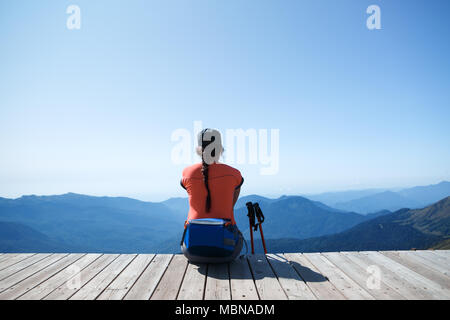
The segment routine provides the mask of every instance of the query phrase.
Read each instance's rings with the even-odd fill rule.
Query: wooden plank
[[[231,295],[229,273],[228,264],[224,263],[219,264],[209,264],[207,274],[204,300],[231,300]]]
[[[434,250],[433,252],[438,255],[447,259],[448,260],[450,260],[450,250]]]
[[[340,252],[343,254],[350,260],[359,265],[366,270],[370,267],[378,267],[380,271],[381,281],[383,282],[401,295],[407,299],[431,299],[432,297],[426,292],[425,292],[413,284],[412,284],[382,264],[376,262],[372,260],[365,254],[358,252]]]
[[[444,252],[450,253],[447,251],[443,251],[431,250],[427,250],[427,252],[429,252],[435,255],[439,256],[440,259],[448,264],[449,262],[450,264],[450,254],[441,254]]]
[[[439,292],[449,298],[450,298],[450,291],[448,287],[441,281],[436,276],[435,280],[430,279],[424,275],[419,272],[415,271],[399,262],[386,256],[379,252],[377,254],[391,260],[400,265],[403,265],[406,269],[411,271],[411,275],[417,276],[419,282],[428,287]],[[448,271],[448,265],[446,268],[442,262],[436,263],[436,256],[432,252],[427,250],[426,252],[424,251],[399,251],[399,255],[411,257],[413,259],[418,258],[422,258],[422,252],[424,256],[430,255],[429,259],[420,260],[424,262],[427,260],[431,263],[428,265],[436,271],[442,271],[442,275],[443,273]]]
[[[197,264],[189,263],[177,297],[177,300],[202,300],[203,298],[207,269],[207,264]]]
[[[136,254],[121,254],[120,256],[107,266],[82,287],[72,296],[68,300],[95,300],[122,271],[136,258]]]
[[[305,256],[320,272],[326,276],[329,280],[346,298],[354,300],[372,300],[375,298],[368,293],[365,289],[360,286],[343,272],[336,266],[332,263],[324,256],[319,253],[306,253]]]
[[[448,262],[450,262],[450,257],[449,255],[445,255],[439,254],[439,251],[433,250],[417,250],[413,251],[410,252],[414,253],[418,253],[420,254],[425,253],[425,254],[430,256],[433,261],[437,257],[439,261],[447,263]],[[446,250],[445,252],[447,252]]]
[[[69,254],[51,254],[43,259],[27,267],[0,281],[0,293],[15,285],[21,281],[31,276],[37,272],[43,269],[61,259]]]
[[[277,277],[279,282],[283,289],[289,300],[315,300],[317,299],[311,290],[306,284],[286,258],[281,254],[268,254],[267,259]]]
[[[154,254],[140,254],[131,262],[113,282],[108,285],[108,286],[96,300],[118,300],[122,299],[127,293],[155,256]]]
[[[430,251],[414,251],[416,252],[407,253],[413,255],[421,259],[421,261],[429,266],[434,269],[439,271],[447,276],[450,276],[450,263],[444,258],[437,255]]]
[[[370,252],[361,252],[361,254],[366,256],[378,266],[378,267],[387,269],[395,273],[399,277],[410,283],[413,287],[417,288],[416,292],[423,296],[428,296],[428,299],[448,299],[450,296],[443,287],[436,283],[426,278],[402,265],[387,257],[378,252],[368,251]]]
[[[258,254],[249,256],[248,259],[258,293],[261,300],[286,300],[287,296],[284,291],[278,280],[272,270],[267,260],[265,255]]]
[[[85,254],[70,254],[51,264],[18,283],[10,287],[6,290],[0,293],[0,300],[11,300],[16,299],[27,292],[59,272],[66,267],[81,258]]]
[[[125,294],[124,300],[149,300],[151,296],[154,291],[167,268],[173,256],[172,254],[157,254],[145,270],[126,295]]]
[[[299,253],[287,253],[283,255],[288,259],[290,263],[305,282],[317,298],[321,300],[342,300],[346,299],[334,285],[323,275],[321,273],[303,254]]]
[[[442,285],[448,289],[450,288],[450,278],[435,268],[433,263],[417,255],[400,251],[383,251],[382,254],[414,271],[431,280]]]
[[[404,300],[404,297],[381,281],[374,283],[370,281],[371,272],[370,274],[367,269],[363,269],[360,265],[354,263],[349,259],[345,255],[338,252],[327,252],[322,254],[335,265],[350,278],[375,298],[381,300]]]
[[[167,269],[151,297],[151,300],[175,300],[177,296],[187,268],[188,262],[184,255],[176,254],[172,259]]]
[[[103,254],[91,264],[69,279],[43,298],[45,300],[64,300],[68,299],[72,296],[81,288],[99,273],[103,270],[120,256],[117,254]]]
[[[0,271],[0,281],[2,281],[8,277],[42,260],[45,258],[50,256],[52,254],[37,254],[11,265],[4,269]]]
[[[29,253],[31,254],[6,254],[9,255],[1,260],[0,261],[0,271],[10,266],[15,264],[32,256],[36,254]]]
[[[10,253],[5,253],[0,256],[0,263],[1,263],[14,257],[22,255],[26,255],[26,254]]]
[[[81,258],[73,263],[67,266],[58,273],[49,279],[35,287],[18,298],[18,300],[39,300],[43,298],[60,286],[70,281],[75,277],[85,268],[101,256],[101,254],[86,254]]]
[[[450,299],[449,251],[439,251],[419,250],[415,251],[358,252],[310,254],[271,254],[238,259],[229,264],[202,266],[190,265],[182,255],[168,255],[165,261],[162,254],[159,263],[155,266],[144,261],[151,255],[98,255],[36,254],[4,254],[0,256],[0,285],[0,299],[66,299],[71,297],[75,299],[177,299],[274,299],[275,294],[280,299],[302,299],[306,298],[333,299],[345,298],[336,287],[345,289],[341,292],[349,297],[358,294],[358,287],[376,299]],[[380,290],[368,288],[366,283],[368,276],[367,270],[368,266],[378,266],[381,272]],[[68,282],[77,275],[66,273],[71,265],[78,265],[81,278],[80,284],[74,288],[68,288]],[[136,256],[127,262],[117,263],[119,273],[113,274],[116,269],[110,266],[115,259],[124,256]],[[86,291],[83,296],[79,291]]]
[[[231,262],[229,265],[230,278],[231,296],[232,300],[257,300],[259,299],[257,291],[250,268],[247,259],[244,257],[239,257]]]

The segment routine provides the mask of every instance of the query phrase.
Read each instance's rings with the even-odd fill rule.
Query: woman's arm
[[[235,204],[239,197],[240,191],[240,187],[234,190],[233,201],[233,208]]]

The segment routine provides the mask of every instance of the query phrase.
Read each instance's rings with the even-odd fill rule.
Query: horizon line
[[[329,193],[335,193],[354,192],[359,191],[380,190],[380,192],[390,191],[395,192],[407,189],[418,187],[428,187],[438,185],[444,183],[450,183],[450,181],[445,180],[441,180],[440,182],[432,184],[424,185],[416,185],[409,187],[393,187],[389,188],[377,187],[371,187],[359,189],[348,189],[333,191],[327,191],[316,193],[304,193],[288,194],[286,193],[277,195],[265,193],[266,194],[250,193],[245,193],[240,195],[239,198],[255,195],[263,197],[270,199],[278,199],[285,196],[302,196],[302,197],[323,195]],[[61,196],[70,194],[77,195],[102,198],[125,198],[139,201],[144,202],[150,202],[157,203],[166,201],[171,199],[182,198],[187,198],[187,196],[184,197],[180,196],[171,196],[160,201],[152,201],[140,199],[137,197],[114,195],[104,195],[80,193],[68,191],[68,192],[53,194],[24,194],[20,196],[13,198],[6,197],[0,196],[1,199],[16,200],[25,197],[42,197]]]

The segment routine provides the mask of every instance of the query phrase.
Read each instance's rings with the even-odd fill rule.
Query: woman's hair
[[[214,129],[207,128],[201,131],[198,136],[198,148],[197,150],[202,159],[202,167],[201,171],[203,176],[203,180],[207,191],[206,203],[205,208],[206,212],[209,212],[211,207],[211,196],[209,187],[208,182],[208,177],[209,165],[218,160],[218,159],[223,151],[220,132]]]

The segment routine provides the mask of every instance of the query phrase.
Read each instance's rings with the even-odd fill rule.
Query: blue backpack
[[[230,220],[210,218],[194,219],[188,221],[186,225],[181,243],[183,253],[190,261],[205,262],[223,262],[232,260],[239,254],[242,247],[242,239],[240,237],[240,232],[235,224],[233,226]]]

